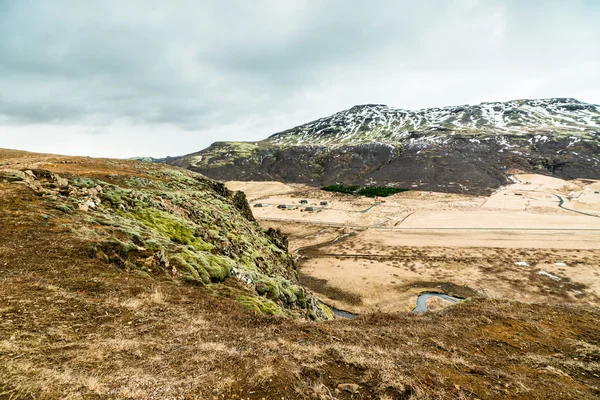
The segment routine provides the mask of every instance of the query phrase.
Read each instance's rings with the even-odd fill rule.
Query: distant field
[[[415,303],[417,294],[424,291],[463,291],[465,295],[512,299],[530,302],[546,302],[600,305],[600,196],[600,182],[588,180],[566,181],[539,175],[515,175],[516,183],[502,188],[489,197],[413,191],[397,194],[380,200],[321,191],[307,186],[265,182],[245,184],[252,196],[260,196],[261,208],[253,208],[255,216],[263,225],[279,228],[290,236],[290,249],[297,252],[301,280],[319,294],[323,300],[339,308],[356,312],[364,312],[377,309],[388,311],[411,310]],[[306,206],[318,207],[323,200],[328,204],[314,212],[303,211]],[[240,183],[228,183],[230,188],[240,188]],[[276,208],[281,203],[292,209],[283,210]],[[300,204],[300,200],[306,200],[309,204]]]

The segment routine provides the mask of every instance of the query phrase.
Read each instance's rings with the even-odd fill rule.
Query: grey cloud
[[[144,1],[8,0],[0,2],[0,116],[4,124],[53,124],[83,126],[98,133],[124,120],[148,131],[165,124],[196,135],[198,147],[221,139],[256,139],[359,103],[386,103],[394,106],[419,107],[553,95],[579,97],[600,92],[600,84],[593,70],[600,68],[600,55],[596,53],[600,7],[594,2],[469,0],[393,1],[324,1],[300,0],[292,2],[270,0],[244,1]],[[598,98],[581,98],[586,101],[600,102]],[[163,155],[158,147],[154,155]]]

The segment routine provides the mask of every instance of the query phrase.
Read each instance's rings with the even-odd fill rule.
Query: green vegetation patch
[[[71,205],[63,203],[58,203],[60,204],[56,204],[55,207],[56,209],[61,211],[66,214],[71,214],[74,212],[74,208]]]
[[[363,188],[358,191],[358,195],[361,195],[369,197],[386,197],[390,195],[398,193],[405,192],[409,190],[408,188],[381,187],[375,186],[371,186]]]
[[[272,315],[286,315],[282,310],[276,303],[269,299],[261,297],[255,296],[240,296],[236,298],[238,302],[257,313]]]
[[[304,289],[300,286],[294,284],[288,280],[280,277],[272,277],[261,274],[253,274],[257,293],[266,297],[274,301],[279,301],[287,305],[295,305],[305,309],[307,305]]]
[[[194,252],[188,250],[184,250],[179,253],[171,256],[169,260],[171,264],[184,274],[185,280],[198,282],[206,284],[221,282],[231,275],[231,271],[234,264],[232,260],[226,257],[208,253]]]
[[[354,194],[369,197],[386,197],[393,194],[404,192],[410,190],[407,188],[401,188],[374,186],[369,186],[362,188],[357,185],[353,185],[335,184],[327,186],[321,188],[322,190],[332,192],[336,192],[346,194]]]
[[[335,185],[331,185],[320,188],[325,191],[342,193],[347,194],[355,194],[360,188],[360,186],[356,185],[351,185],[347,186],[343,184],[333,184]]]
[[[196,239],[194,235],[195,229],[191,224],[185,222],[184,220],[166,212],[158,210],[145,208],[137,208],[129,213],[131,217],[137,220],[149,228],[154,230],[167,237],[171,240],[176,243],[187,245],[192,245]]]
[[[317,306],[308,291],[297,283],[291,255],[285,250],[284,241],[279,233],[267,233],[240,211],[239,200],[221,184],[209,180],[193,173],[171,168],[161,168],[143,173],[119,176],[109,183],[86,177],[70,176],[70,184],[79,189],[75,201],[93,196],[99,197],[101,201],[99,205],[79,214],[73,199],[59,194],[57,199],[48,199],[48,207],[77,217],[77,224],[70,227],[72,231],[90,242],[88,256],[119,266],[128,272],[152,279],[166,276],[193,284],[205,285],[205,289],[236,300],[257,313],[295,317],[313,312],[319,319],[328,314]],[[241,291],[228,293],[223,288],[230,287],[228,279],[233,273],[238,278]],[[241,145],[236,150],[250,151],[254,146]]]

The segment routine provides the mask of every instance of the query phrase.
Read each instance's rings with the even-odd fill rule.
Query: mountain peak
[[[483,133],[497,135],[521,135],[537,131],[569,133],[576,136],[586,132],[595,132],[600,130],[600,106],[585,103],[573,98],[551,98],[549,99],[525,99],[502,102],[490,102],[481,104],[438,107],[415,110],[394,109],[382,104],[372,104],[356,105],[351,108],[271,136],[266,141],[281,145],[293,145],[304,144],[334,146],[376,142],[395,145],[415,131],[423,134],[456,133],[470,135],[477,135]]]
[[[374,108],[388,108],[388,106],[384,104],[362,104],[358,105],[355,105],[350,108],[350,110],[358,109],[357,110],[363,109]]]

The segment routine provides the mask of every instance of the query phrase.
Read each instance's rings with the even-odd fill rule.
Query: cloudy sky
[[[169,0],[0,0],[0,147],[67,154],[116,157],[181,155],[194,152],[220,140],[260,140],[274,133],[359,104],[374,103],[409,109],[524,98],[574,97],[591,103],[600,104],[600,0],[427,0],[418,1],[291,0]]]

